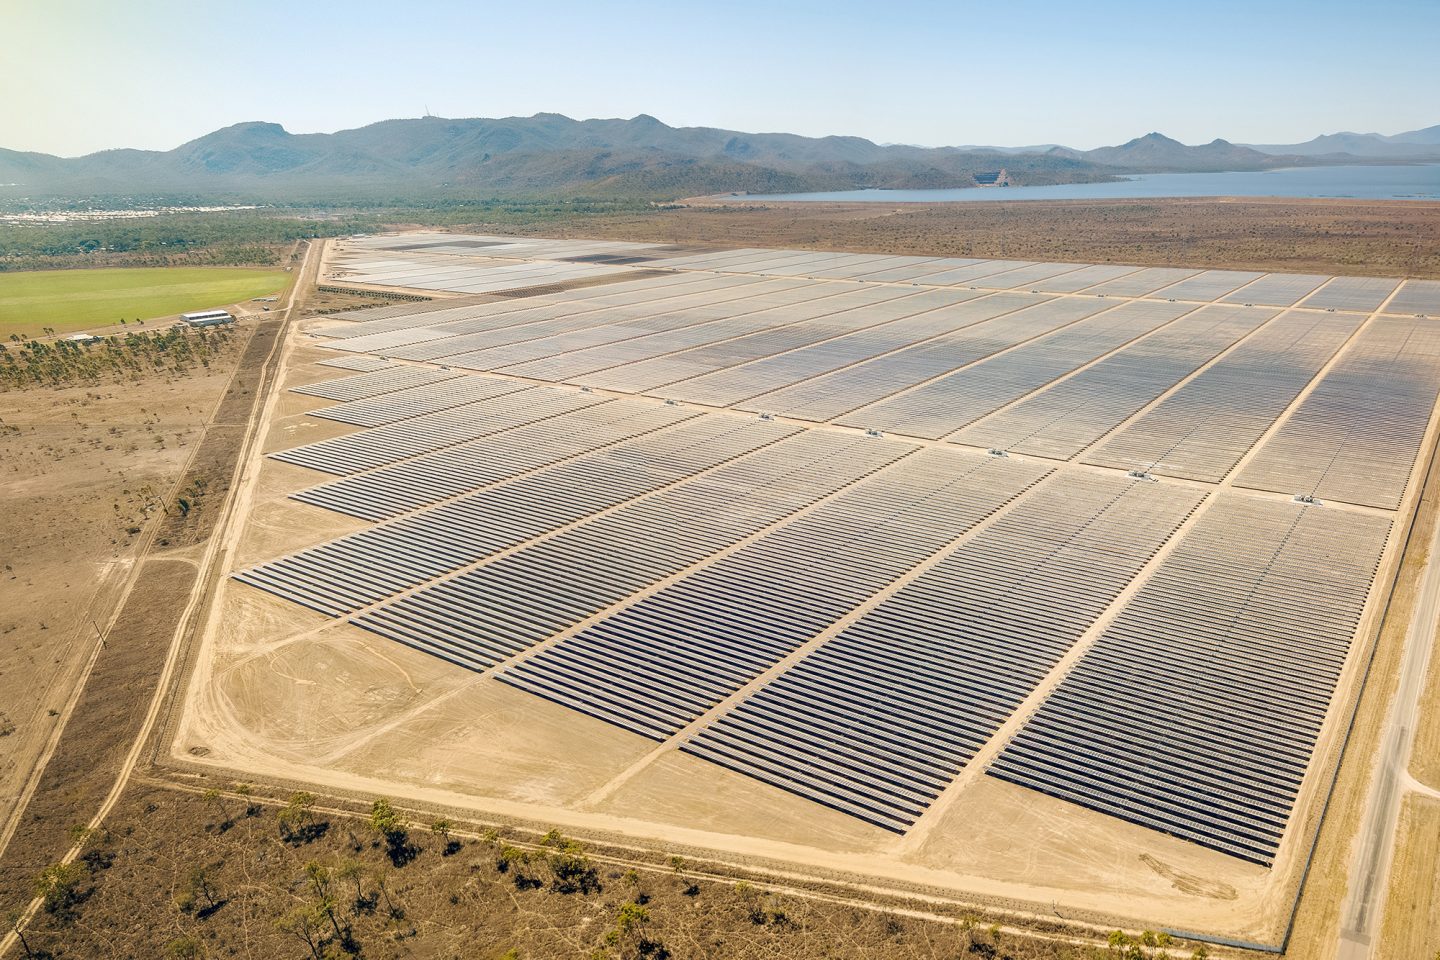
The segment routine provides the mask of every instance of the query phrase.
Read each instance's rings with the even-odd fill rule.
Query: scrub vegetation
[[[540,837],[508,830],[463,828],[446,820],[418,822],[383,798],[349,815],[319,806],[311,793],[265,802],[251,785],[239,783],[201,792],[153,785],[132,790],[108,827],[89,836],[77,867],[47,869],[36,879],[46,904],[25,932],[32,950],[57,958],[104,955],[194,957],[395,958],[587,958],[601,960],[652,958],[943,958],[947,960],[1083,960],[1205,957],[1208,950],[1149,931],[1115,931],[1090,943],[1049,942],[1026,937],[977,912],[925,916],[882,913],[821,891],[772,887],[760,878],[724,875],[675,855],[626,863],[554,831]]]

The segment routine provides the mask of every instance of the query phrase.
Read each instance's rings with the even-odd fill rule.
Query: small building
[[[64,341],[87,345],[101,342],[103,338],[92,334],[84,333],[78,333],[66,336]]]
[[[181,322],[192,328],[206,327],[234,323],[235,319],[228,311],[220,310],[200,311],[202,312],[185,313],[181,315]]]

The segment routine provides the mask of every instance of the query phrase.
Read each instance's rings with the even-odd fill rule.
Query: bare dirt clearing
[[[169,492],[192,455],[243,350],[246,337],[238,335],[210,367],[175,376],[145,375],[136,380],[0,392],[0,544],[4,544],[0,594],[0,702],[9,734],[0,738],[0,822],[8,822],[15,802],[59,719],[135,562],[135,554],[152,527],[168,520],[167,528],[177,539],[191,525]],[[206,493],[190,492],[187,509],[197,512],[208,508]]]

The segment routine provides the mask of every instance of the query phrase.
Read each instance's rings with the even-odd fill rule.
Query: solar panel
[[[721,550],[865,476],[914,449],[907,445],[804,431],[781,442],[553,536],[353,618],[355,625],[473,669],[484,669],[552,635],[572,627],[647,586]]]
[[[1440,328],[1429,321],[1386,317],[1370,322],[1235,480],[1236,485],[1288,493],[1297,493],[1389,509],[1399,507],[1440,389]]]
[[[1273,862],[1349,649],[1391,522],[1386,518],[1223,494],[1008,745],[989,770],[992,775],[1267,866]]]
[[[499,675],[504,682],[658,740],[676,731],[1006,503],[1047,473],[1042,467],[994,458],[923,450],[752,543]]]
[[[1086,462],[1210,482],[1221,481],[1360,325],[1363,318],[1357,315],[1321,315],[1297,312],[1283,315],[1252,335],[1231,353],[1082,457]]]
[[[684,743],[683,750],[885,828],[902,833],[944,789],[963,765],[1126,585],[1201,500],[1200,492],[1112,477],[1058,475],[1035,488],[1006,513],[861,618]]]

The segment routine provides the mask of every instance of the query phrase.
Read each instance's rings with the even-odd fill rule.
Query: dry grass
[[[204,428],[243,351],[245,340],[237,335],[220,346],[207,367],[192,365],[187,372],[144,370],[79,386],[27,386],[0,392],[0,576],[0,732],[0,825],[9,818],[14,802],[63,712],[100,631],[113,613],[139,547],[177,505],[168,493],[203,434]]]
[[[1101,947],[1027,939],[992,927],[986,918],[939,920],[876,912],[859,906],[697,873],[685,862],[625,866],[556,838],[536,846],[534,837],[442,838],[423,823],[411,823],[404,838],[391,845],[363,819],[318,813],[288,841],[275,809],[229,797],[210,798],[153,784],[135,785],[116,811],[107,835],[93,838],[73,904],[38,916],[28,933],[33,946],[57,958],[107,956],[148,957],[175,955],[269,958],[313,955],[303,933],[287,932],[285,918],[321,909],[312,937],[325,956],[457,958],[649,957],[722,958],[961,958],[1073,960],[1118,956]]]
[[[1392,870],[1392,884],[1386,908],[1377,956],[1388,958],[1417,958],[1421,960],[1440,955],[1440,871],[1435,867],[1440,861],[1440,800],[1413,795],[1405,799],[1400,818],[1397,850]]]
[[[470,230],[724,246],[756,246],[885,253],[1226,268],[1380,276],[1440,277],[1440,220],[1433,203],[1399,201],[1170,199],[1137,201],[1044,201],[940,204],[710,203],[644,213],[611,214],[540,223],[529,228],[511,223],[478,223],[462,228]]]
[[[1440,650],[1432,649],[1426,684],[1421,696],[1418,725],[1416,729],[1410,766],[1411,773],[1417,779],[1433,788],[1440,789]],[[1440,634],[1433,641],[1440,648]]]

